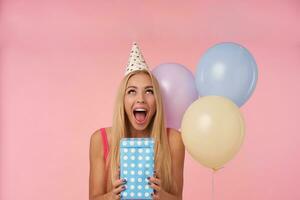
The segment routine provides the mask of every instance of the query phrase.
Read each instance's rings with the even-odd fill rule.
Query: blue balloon
[[[246,48],[238,44],[230,42],[223,43],[220,43],[208,49],[201,58],[197,66],[195,80],[199,96],[210,96],[210,95],[227,97],[240,107],[249,99],[255,89],[258,75],[258,71],[256,63],[253,57]]]

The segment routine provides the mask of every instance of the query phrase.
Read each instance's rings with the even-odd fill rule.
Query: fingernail
[[[122,187],[125,191],[126,187],[124,184]]]
[[[153,196],[153,193],[151,193],[151,196]]]
[[[124,178],[123,181],[125,183],[128,181]]]
[[[150,181],[149,183],[148,181],[148,185],[151,185]]]
[[[150,178],[151,177],[147,177],[148,181]]]

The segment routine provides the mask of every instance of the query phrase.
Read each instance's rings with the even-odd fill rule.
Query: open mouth
[[[139,109],[135,109],[133,112],[135,118],[138,124],[141,124],[145,122],[147,118],[147,110],[142,108],[137,108]]]

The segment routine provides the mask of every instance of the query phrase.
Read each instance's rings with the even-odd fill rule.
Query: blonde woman
[[[155,169],[154,176],[149,178],[150,187],[155,191],[152,195],[152,199],[173,200],[178,200],[182,199],[183,184],[184,146],[182,141],[180,132],[174,129],[169,128],[165,128],[163,105],[158,82],[148,69],[138,48],[134,42],[125,76],[121,82],[117,95],[113,119],[112,127],[103,128],[96,131],[92,134],[90,142],[90,166],[89,189],[89,200],[105,200],[120,199],[122,191],[126,190],[126,181],[119,178],[120,173],[119,168],[119,164],[120,154],[119,150],[121,138],[137,138],[152,137],[155,142],[154,152],[155,154]]]

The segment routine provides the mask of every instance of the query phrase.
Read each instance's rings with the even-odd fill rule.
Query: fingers
[[[159,188],[161,187],[152,183],[150,185],[151,189],[152,188],[156,191],[154,192],[159,192],[161,188]]]
[[[125,190],[126,190],[126,186],[123,184],[126,184],[127,181],[124,179],[120,179],[116,180],[113,184],[114,189],[113,189],[112,193],[113,193],[112,199],[119,199],[121,198],[121,194],[120,193]]]
[[[160,174],[159,170],[155,170],[154,173],[154,177],[159,178],[160,178]]]
[[[113,183],[113,187],[114,189],[112,191],[112,199],[119,199],[121,198],[121,194],[120,193],[125,190],[126,190],[126,186],[124,185],[128,182],[127,181],[126,179],[120,179],[120,167],[118,164],[118,168],[114,175],[115,179],[115,181]]]
[[[116,188],[126,183],[127,182],[126,179],[119,179],[114,182],[113,183],[113,187]]]
[[[159,173],[155,172],[154,177],[148,177],[150,187],[153,189],[154,189],[154,194],[158,195],[157,192],[159,192],[161,189],[161,181],[158,176],[158,174]]]
[[[151,177],[149,178],[149,182],[159,186],[161,185],[161,182],[159,178]]]
[[[114,200],[119,200],[121,198],[121,194],[119,192],[117,195],[113,189],[111,196],[111,199]]]
[[[126,189],[126,186],[124,185],[120,185],[120,186],[114,189],[113,192],[115,195],[120,195],[120,193]]]
[[[119,200],[121,198],[121,194],[117,194],[119,195],[112,193],[111,199],[115,200]]]
[[[153,200],[159,200],[159,195],[158,194],[154,194],[152,193]]]

